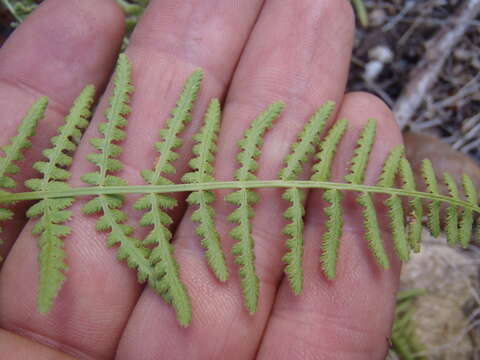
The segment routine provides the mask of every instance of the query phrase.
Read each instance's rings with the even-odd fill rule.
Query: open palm
[[[191,215],[193,209],[179,196],[181,206],[173,213],[175,253],[192,300],[193,318],[190,328],[179,327],[172,309],[153,291],[137,282],[134,272],[116,260],[115,250],[105,247],[105,234],[95,232],[95,218],[81,215],[82,200],[73,207],[72,234],[65,242],[69,274],[52,311],[46,316],[36,312],[36,292],[38,279],[36,239],[31,235],[31,223],[19,217],[5,227],[4,265],[0,273],[0,349],[1,359],[111,359],[381,359],[386,355],[400,266],[393,257],[391,270],[380,270],[368,254],[359,209],[353,202],[346,207],[337,278],[333,282],[325,279],[319,265],[321,235],[324,230],[321,191],[309,192],[305,222],[305,284],[302,296],[294,296],[283,273],[284,236],[281,231],[286,222],[281,215],[287,206],[275,189],[263,189],[253,221],[257,271],[260,281],[260,301],[255,316],[245,310],[231,250],[234,240],[227,235],[232,226],[226,219],[233,207],[221,201],[215,202],[216,220],[232,277],[226,284],[218,282],[207,267]],[[374,184],[389,150],[403,141],[389,109],[378,99],[365,93],[344,94],[351,52],[353,32],[353,16],[348,0],[217,0],[197,1],[153,0],[134,33],[126,52],[132,61],[135,90],[122,160],[126,166],[120,175],[131,184],[143,184],[138,170],[151,168],[156,156],[153,145],[186,77],[198,66],[206,71],[201,94],[194,111],[192,123],[183,134],[184,141],[174,180],[179,181],[191,158],[192,135],[200,128],[202,115],[212,97],[222,98],[223,110],[215,177],[220,180],[232,180],[236,165],[237,142],[256,115],[275,100],[287,103],[286,110],[266,137],[258,173],[260,179],[275,179],[298,132],[319,105],[330,99],[338,103],[334,118],[347,117],[351,123],[340,145],[333,166],[333,181],[344,179],[360,128],[372,117],[378,119],[377,138],[364,182]],[[30,169],[77,95],[90,82],[102,91],[110,76],[123,33],[123,17],[113,0],[46,0],[10,38],[0,50],[0,101],[2,127],[0,145],[13,135],[24,110],[40,95],[48,95],[52,103],[22,166]],[[84,158],[91,150],[87,140],[98,135],[96,124],[101,121],[108,101],[103,97],[75,156],[71,183],[82,186],[80,176],[94,168]],[[35,173],[24,172],[18,183]]]

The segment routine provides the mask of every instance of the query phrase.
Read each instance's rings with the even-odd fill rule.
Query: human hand
[[[208,269],[190,216],[192,209],[181,207],[174,213],[176,257],[192,300],[193,319],[189,329],[179,327],[173,311],[157,294],[137,283],[134,272],[116,260],[115,251],[105,246],[105,234],[95,232],[95,219],[81,214],[82,200],[73,207],[72,234],[65,243],[70,272],[49,316],[38,314],[36,307],[38,249],[28,222],[9,253],[0,274],[0,328],[0,352],[5,359],[30,358],[40,359],[64,358],[119,359],[382,359],[386,354],[400,267],[393,256],[391,270],[380,270],[367,250],[359,208],[353,204],[346,207],[337,278],[327,282],[319,266],[321,236],[323,227],[321,191],[309,192],[305,222],[305,284],[302,296],[295,297],[283,275],[281,258],[284,252],[283,213],[286,206],[276,189],[262,189],[253,224],[257,270],[260,280],[260,301],[256,315],[250,316],[244,308],[236,268],[231,255],[227,256],[233,277],[225,284],[217,282]],[[180,2],[172,0],[152,0],[126,51],[134,65],[135,91],[122,160],[127,165],[121,175],[132,184],[143,184],[137,169],[150,168],[155,158],[153,145],[186,77],[198,66],[206,73],[192,123],[183,135],[187,142],[176,167],[186,170],[192,134],[197,130],[210,97],[225,99],[216,170],[217,180],[230,180],[236,167],[236,143],[253,118],[274,100],[286,102],[286,110],[266,137],[258,173],[259,179],[275,179],[296,135],[317,107],[329,99],[339,104],[335,118],[348,117],[350,126],[337,152],[332,180],[343,181],[360,127],[371,117],[379,119],[377,135],[365,182],[374,184],[388,151],[403,140],[387,106],[371,95],[358,93],[344,95],[353,37],[353,15],[347,0],[271,0]],[[29,168],[40,156],[38,149],[44,147],[82,86],[92,82],[101,90],[112,70],[123,31],[123,16],[112,0],[47,0],[12,36],[0,51],[0,104],[4,125],[0,143],[6,144],[23,112],[39,94],[47,95],[51,100],[50,109],[36,136],[34,145],[22,167]],[[91,150],[87,140],[97,134],[96,123],[102,120],[107,101],[103,98],[75,156],[71,182],[80,186],[80,175],[93,168],[84,158]],[[220,201],[215,205],[222,246],[229,255],[234,241],[227,235],[231,225],[225,220],[232,207]],[[13,243],[24,220],[19,218],[3,231],[8,246]],[[174,178],[179,181],[182,170]]]

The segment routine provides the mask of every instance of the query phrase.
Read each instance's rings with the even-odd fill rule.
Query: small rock
[[[368,55],[371,60],[375,60],[379,61],[383,63],[389,63],[393,61],[394,55],[392,51],[389,47],[382,45],[380,45],[373,48],[372,48],[368,51]]]
[[[376,8],[369,13],[369,18],[371,26],[378,26],[382,25],[386,22],[387,16],[387,15],[384,9],[380,8]]]
[[[375,80],[382,71],[384,66],[384,63],[380,61],[376,60],[368,62],[365,66],[364,74],[364,78],[367,82],[371,82]]]

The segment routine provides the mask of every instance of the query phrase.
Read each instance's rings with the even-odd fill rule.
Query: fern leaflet
[[[154,267],[157,277],[150,280],[150,284],[167,302],[172,304],[175,309],[178,321],[183,326],[187,326],[191,320],[191,309],[190,300],[186,289],[180,277],[178,264],[173,256],[174,249],[170,242],[172,235],[168,227],[173,221],[165,211],[177,205],[176,199],[168,195],[151,193],[140,198],[134,205],[136,210],[145,211],[140,221],[140,226],[150,226],[152,227],[143,243],[154,246],[148,259]],[[143,170],[142,175],[146,183],[153,185],[172,184],[164,175],[175,173],[176,169],[171,163],[177,159],[179,155],[174,151],[181,146],[182,142],[178,135],[184,128],[186,123],[191,120],[191,111],[196,100],[203,76],[203,70],[196,70],[190,75],[178,100],[175,107],[166,123],[166,127],[160,131],[161,140],[155,146],[160,155],[153,170]]]
[[[259,282],[255,267],[254,240],[251,234],[251,227],[250,218],[254,216],[252,205],[259,200],[257,193],[250,189],[242,188],[226,196],[226,201],[239,207],[229,215],[229,221],[239,224],[230,233],[231,237],[238,241],[234,246],[232,251],[236,258],[235,261],[240,267],[240,276],[246,308],[252,314],[256,312],[258,302],[259,288]],[[285,105],[280,102],[276,102],[271,105],[251,123],[250,128],[246,130],[243,139],[238,144],[242,151],[238,154],[237,159],[241,166],[235,173],[235,180],[244,182],[257,178],[254,173],[258,167],[256,159],[260,154],[260,148],[263,136],[267,129],[271,127],[274,120],[279,117]]]
[[[97,138],[91,138],[90,143],[99,153],[88,154],[87,159],[97,167],[98,171],[86,174],[81,178],[85,183],[102,187],[126,185],[126,180],[111,174],[123,168],[121,162],[116,159],[121,153],[122,148],[115,143],[123,140],[125,136],[124,128],[127,124],[126,115],[130,113],[130,108],[127,104],[129,100],[129,95],[133,90],[131,83],[131,64],[125,54],[120,54],[116,67],[113,93],[109,101],[110,105],[105,114],[106,120],[98,125],[98,130],[104,136]],[[147,258],[148,251],[139,240],[130,236],[133,232],[133,227],[123,223],[127,220],[127,216],[121,209],[124,201],[122,195],[108,195],[100,194],[85,204],[82,211],[86,214],[101,214],[96,226],[98,231],[110,231],[107,238],[107,243],[109,247],[119,244],[117,255],[120,260],[126,260],[129,267],[137,270],[138,281],[143,282],[153,275],[153,270]]]
[[[404,212],[401,200],[398,195],[391,195],[385,202],[388,208],[394,246],[396,253],[400,260],[405,261],[409,261],[409,253],[410,251],[405,232]],[[388,187],[393,187],[395,181],[395,177],[398,171],[401,159],[404,153],[404,148],[402,144],[394,148],[390,153],[384,165],[378,184],[379,186]]]
[[[197,205],[198,209],[192,214],[192,220],[199,224],[196,229],[197,234],[202,238],[201,244],[206,251],[205,255],[208,263],[218,280],[223,282],[227,280],[229,276],[229,272],[225,261],[225,257],[220,244],[220,237],[215,226],[214,215],[214,211],[210,204],[215,201],[215,194],[211,191],[200,191],[193,192],[188,196],[187,202],[192,205]],[[212,99],[206,113],[204,125],[198,134],[194,135],[194,139],[197,143],[193,149],[193,153],[197,156],[188,163],[193,171],[186,174],[182,177],[182,181],[188,183],[198,183],[214,181],[212,164],[216,150],[216,143],[220,126],[221,113],[220,102],[216,99]]]
[[[428,226],[432,236],[437,237],[439,236],[441,230],[440,223],[440,202],[433,200],[428,205],[429,212],[428,217]],[[438,185],[434,170],[430,160],[426,159],[422,161],[422,175],[424,179],[428,191],[434,195],[438,195],[439,193]]]
[[[322,248],[321,263],[324,274],[329,279],[333,279],[336,274],[336,268],[339,244],[342,233],[343,225],[343,218],[341,208],[342,195],[340,191],[333,189],[327,189],[323,195],[323,199],[331,205],[325,208],[325,214],[328,220],[325,224],[326,230],[322,238]],[[320,151],[316,154],[317,163],[312,167],[313,173],[310,180],[314,181],[330,181],[332,163],[338,144],[342,138],[348,126],[347,119],[340,119],[332,127],[320,145]]]
[[[452,246],[458,243],[458,208],[454,205],[450,205],[446,210],[446,216],[445,223],[446,221],[445,230],[448,244]],[[444,181],[447,186],[449,193],[452,198],[459,199],[459,193],[458,188],[452,176],[448,173],[444,173]]]
[[[470,241],[472,231],[473,221],[473,211],[465,207],[460,221],[459,241],[463,248],[467,247]],[[471,179],[468,175],[462,175],[462,184],[467,201],[469,204],[476,206],[477,202],[477,193],[474,185]]]
[[[64,261],[65,257],[62,238],[70,234],[70,228],[63,224],[71,218],[72,212],[67,209],[74,203],[74,197],[69,197],[54,199],[46,197],[29,208],[27,216],[40,218],[33,228],[32,233],[40,236],[39,243],[40,252],[39,256],[40,276],[38,295],[38,308],[41,313],[46,313],[50,311],[54,299],[57,295],[65,279],[64,273],[68,268]],[[93,102],[94,86],[86,86],[75,102],[63,125],[58,128],[58,135],[51,138],[52,147],[43,151],[44,156],[49,161],[39,161],[34,164],[34,168],[44,176],[40,179],[31,179],[26,181],[26,186],[34,191],[65,190],[71,187],[64,182],[70,177],[70,172],[64,168],[70,166],[72,161],[72,154],[75,150],[82,136],[82,130],[88,126],[88,119],[90,115],[90,108]]]
[[[385,268],[389,267],[388,257],[384,248],[379,227],[374,203],[370,194],[365,191],[358,196],[357,201],[363,208],[362,212],[364,217],[365,235],[371,250],[379,265]],[[376,132],[376,121],[370,118],[366,125],[362,130],[357,145],[351,165],[351,171],[345,178],[350,184],[358,184],[362,183],[365,175],[365,171],[367,167],[369,156],[373,145]]]
[[[9,175],[13,175],[18,173],[20,169],[14,162],[23,160],[22,150],[23,151],[31,147],[30,137],[34,135],[37,124],[44,116],[45,111],[48,104],[48,97],[40,97],[30,108],[18,127],[16,135],[10,139],[10,144],[6,145],[1,148],[4,154],[4,156],[0,158],[0,188],[10,189],[15,187],[16,183]],[[5,221],[10,219],[13,217],[13,213],[10,209],[0,208],[0,221]],[[2,240],[0,238],[0,244],[2,244]],[[0,226],[0,233],[2,230]],[[5,190],[3,193],[7,193]]]
[[[413,251],[418,253],[420,250],[420,244],[422,232],[423,207],[421,199],[414,197],[410,199],[409,204],[411,211],[411,219],[407,227],[407,239],[410,247]],[[412,169],[409,162],[406,158],[402,158],[400,162],[400,172],[403,183],[403,189],[414,192],[416,187]]]
[[[285,191],[282,197],[292,205],[284,212],[284,217],[291,222],[283,228],[283,233],[288,236],[286,246],[288,250],[282,259],[286,263],[285,272],[289,281],[294,294],[299,295],[303,287],[303,270],[302,266],[303,262],[303,216],[305,212],[303,201],[305,197],[305,191],[296,188],[292,188]],[[308,158],[315,150],[314,146],[318,141],[325,125],[333,110],[334,106],[334,102],[327,102],[311,117],[298,137],[298,141],[292,145],[291,152],[285,159],[286,164],[279,174],[280,180],[292,180],[297,179],[299,174]]]

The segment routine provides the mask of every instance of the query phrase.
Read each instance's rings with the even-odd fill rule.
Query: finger
[[[33,341],[31,341],[25,338],[9,332],[0,329],[0,349],[2,349],[2,357],[9,359],[25,359],[48,360],[72,360],[73,358],[67,355]]]
[[[17,191],[24,191],[24,180],[38,175],[30,165],[42,156],[39,150],[47,146],[51,137],[67,112],[74,99],[86,84],[93,84],[101,91],[110,74],[123,32],[123,17],[118,7],[110,1],[78,0],[66,2],[62,0],[50,0],[45,2],[11,35],[0,50],[0,107],[2,111],[2,130],[0,134],[0,144],[8,144],[8,139],[15,135],[16,129],[26,110],[42,95],[48,96],[50,104],[44,119],[40,121],[32,147],[26,154],[26,160],[21,163],[22,170],[21,175],[14,177],[17,181]],[[18,215],[12,220],[5,224],[2,239],[6,242],[0,249],[0,255],[5,256],[14,240],[18,235],[25,221],[24,217]],[[26,206],[23,202],[14,208],[15,213],[23,214]]]
[[[326,280],[319,266],[321,237],[325,230],[323,214],[324,204],[319,190],[309,194],[305,224],[305,287],[301,296],[294,297],[285,278],[282,282],[259,352],[259,359],[323,359],[327,358],[344,359],[382,359],[386,356],[400,269],[399,263],[393,257],[388,230],[384,230],[383,239],[389,251],[392,265],[390,270],[382,270],[374,261],[363,235],[361,210],[357,204],[344,201],[344,227],[340,244],[336,278],[332,281]],[[378,119],[377,134],[368,165],[365,183],[372,185],[376,183],[384,162],[390,150],[402,142],[401,134],[391,112],[380,100],[366,93],[352,93],[345,97],[338,118],[348,118],[349,127],[338,148],[333,167],[333,181],[343,182],[360,131],[369,117]],[[385,219],[379,218],[386,229]]]
[[[340,101],[345,85],[350,54],[353,29],[353,17],[347,1],[292,1],[274,0],[266,2],[238,66],[225,103],[225,110],[220,133],[216,165],[216,179],[231,180],[238,164],[235,158],[238,151],[236,144],[253,119],[271,102],[280,100],[287,104],[286,110],[265,138],[258,175],[262,179],[276,178],[295,136],[318,105],[328,100]],[[279,191],[263,191],[253,219],[257,272],[260,278],[260,302],[256,315],[250,316],[242,303],[242,296],[237,275],[238,271],[231,256],[227,256],[232,276],[226,284],[219,283],[207,267],[195,228],[190,218],[193,208],[189,209],[178,229],[175,236],[176,254],[193,304],[193,321],[187,331],[178,327],[171,311],[149,289],[144,292],[129,322],[119,349],[120,358],[150,359],[160,352],[167,358],[183,358],[194,357],[200,359],[222,358],[247,359],[253,357],[266,322],[282,270],[281,258],[284,246],[279,240],[281,236],[283,203]],[[223,249],[229,255],[234,241],[227,235],[232,226],[225,220],[234,207],[224,205],[221,199],[214,206]]]
[[[151,169],[158,155],[154,150],[154,143],[159,141],[159,131],[175,104],[176,99],[186,78],[194,68],[203,67],[207,73],[196,108],[200,112],[205,108],[206,98],[214,96],[221,97],[226,88],[240,53],[261,5],[260,1],[243,2],[240,8],[236,0],[222,1],[184,2],[158,0],[151,1],[131,40],[127,53],[133,64],[133,82],[136,89],[130,103],[132,110],[129,119],[127,140],[122,143],[123,150],[121,158],[125,165],[124,171],[117,174],[128,180],[130,184],[144,184],[139,174],[139,169]],[[27,227],[8,258],[0,280],[0,325],[9,329],[27,329],[29,333],[43,334],[43,339],[79,357],[110,358],[114,356],[119,337],[142,288],[138,283],[134,272],[116,259],[116,249],[106,249],[106,235],[95,231],[96,218],[83,216],[80,210],[85,201],[78,201],[73,208],[74,215],[70,224],[73,233],[65,240],[69,270],[67,279],[52,310],[47,317],[38,314],[35,304],[37,284],[37,248],[30,234],[31,223]],[[80,176],[94,169],[92,164],[86,162],[85,155],[94,152],[87,142],[91,137],[98,137],[97,124],[101,121],[108,101],[104,96],[76,154],[72,168],[72,184],[83,185]],[[180,170],[189,159],[186,150],[175,164]],[[139,212],[132,213],[132,219],[138,220]],[[178,182],[181,171],[171,179]],[[131,209],[131,202],[124,205],[126,210]],[[191,128],[198,128],[198,124],[192,123]],[[112,94],[110,85],[106,95]]]

